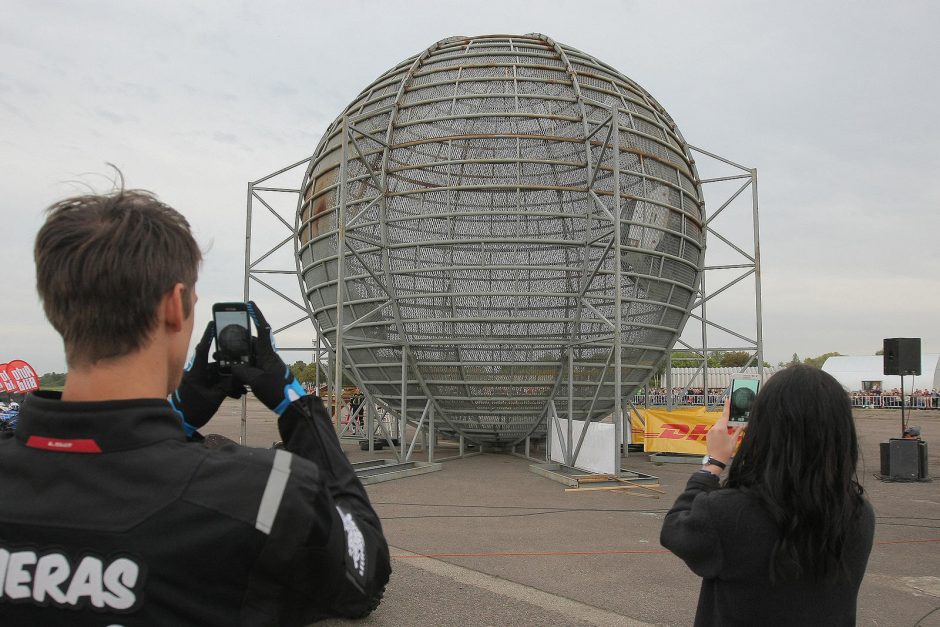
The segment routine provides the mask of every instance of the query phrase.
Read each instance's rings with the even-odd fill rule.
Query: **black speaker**
[[[921,338],[885,338],[883,346],[884,375],[921,375]]]
[[[929,479],[927,443],[921,440],[901,439],[891,439],[888,442],[880,443],[881,476],[887,479],[906,481],[913,481]]]

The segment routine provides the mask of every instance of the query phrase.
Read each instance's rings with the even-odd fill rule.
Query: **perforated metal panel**
[[[639,85],[589,55],[535,34],[446,39],[391,69],[364,90],[325,133],[305,176],[297,223],[297,253],[311,311],[329,343],[336,346],[338,257],[342,257],[342,341],[359,382],[377,399],[396,409],[401,406],[403,352],[407,366],[408,418],[417,419],[429,397],[445,429],[481,442],[513,442],[543,431],[550,400],[560,415],[596,419],[611,413],[614,402],[616,334],[620,338],[621,392],[624,398],[641,385],[671,349],[686,320],[703,265],[703,200],[688,146],[664,109]]]

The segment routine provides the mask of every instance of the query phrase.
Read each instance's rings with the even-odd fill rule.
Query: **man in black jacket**
[[[37,287],[49,320],[63,337],[70,372],[63,393],[35,392],[24,404],[17,430],[0,440],[0,625],[301,625],[329,616],[363,617],[378,605],[390,572],[388,549],[378,518],[344,454],[320,399],[307,396],[274,350],[270,327],[252,302],[250,312],[259,331],[254,365],[234,367],[231,377],[222,376],[208,358],[214,330],[210,322],[184,375],[183,366],[193,327],[196,275],[201,256],[184,217],[146,192],[120,190],[109,195],[72,198],[54,205],[36,239]],[[279,416],[278,425],[287,450],[260,450],[231,445],[210,449],[200,443],[197,430],[210,419],[226,396],[240,396],[247,387]]]

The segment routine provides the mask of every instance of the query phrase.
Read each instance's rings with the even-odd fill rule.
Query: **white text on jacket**
[[[133,607],[138,599],[135,590],[140,574],[140,567],[136,562],[126,557],[119,557],[107,562],[96,556],[86,555],[75,566],[65,554],[54,552],[40,554],[32,550],[9,551],[0,547],[0,602],[7,601],[33,602],[44,605],[50,604],[62,607],[79,607],[90,603],[95,608],[125,611]]]

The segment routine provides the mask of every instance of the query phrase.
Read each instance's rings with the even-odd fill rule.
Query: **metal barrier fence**
[[[897,395],[854,395],[850,397],[852,406],[860,408],[901,408],[901,397]],[[929,410],[940,409],[940,396],[918,396],[904,395],[905,408]],[[633,396],[632,401],[635,406],[667,407],[669,394],[650,394],[648,397],[640,393]],[[703,406],[706,397],[702,394],[672,394],[672,406]],[[717,406],[723,402],[723,396],[719,394],[708,394],[708,406]]]
[[[901,397],[897,395],[860,395],[851,397],[852,407],[873,408],[901,408]],[[913,409],[940,409],[940,396],[918,396],[904,395],[904,406]]]
[[[672,394],[672,406],[702,406],[705,402],[705,394]],[[648,398],[648,406],[653,407],[667,407],[669,395],[665,394],[651,394]],[[723,394],[708,394],[708,406],[714,406],[721,405],[724,399]],[[647,406],[647,397],[640,393],[633,396],[632,401],[635,406]]]

